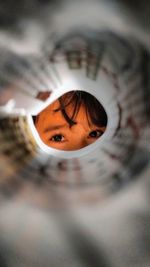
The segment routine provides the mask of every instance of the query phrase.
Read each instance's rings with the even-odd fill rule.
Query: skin
[[[65,119],[60,111],[55,112],[54,110],[60,107],[58,99],[56,101],[43,110],[36,118],[35,125],[40,137],[45,144],[51,147],[61,150],[69,151],[76,150],[80,149],[96,141],[105,131],[105,127],[100,127],[88,122],[88,121],[84,106],[82,104],[78,113],[75,118],[76,124],[70,127],[68,123]],[[66,109],[68,115],[71,116],[72,112],[72,103]]]

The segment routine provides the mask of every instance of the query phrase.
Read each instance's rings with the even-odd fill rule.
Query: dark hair
[[[59,98],[60,107],[54,110],[56,111],[54,112],[61,111],[65,119],[68,123],[70,126],[70,127],[76,124],[75,118],[79,111],[81,105],[84,105],[85,108],[88,121],[88,123],[92,122],[94,125],[98,126],[102,126],[106,127],[107,123],[107,115],[103,107],[100,103],[94,96],[87,92],[83,91],[70,91]],[[71,117],[69,117],[66,111],[66,107],[70,105],[71,104],[73,104],[73,108]]]

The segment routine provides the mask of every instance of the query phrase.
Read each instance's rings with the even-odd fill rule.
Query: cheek
[[[45,144],[49,145],[49,133],[44,132],[44,131],[49,125],[49,117],[48,119],[47,114],[43,113],[40,113],[35,122],[35,126],[38,133],[41,139]]]
[[[35,121],[35,126],[38,132],[40,129],[40,116],[38,116]]]
[[[39,115],[36,120],[35,122],[35,126],[37,130],[37,131],[41,137],[42,134],[43,136],[44,124],[44,119],[42,115]]]

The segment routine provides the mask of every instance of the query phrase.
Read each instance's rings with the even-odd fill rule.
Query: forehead
[[[58,100],[55,101],[51,104],[47,106],[44,110],[40,112],[40,114],[43,113],[48,113],[46,112],[50,113],[54,113],[54,111],[60,107],[60,104]]]
[[[49,106],[39,113],[39,116],[42,117],[43,120],[48,120],[54,123],[60,122],[61,121],[66,122],[63,115],[61,110],[55,111],[60,108],[60,104],[59,100],[56,100],[56,101],[49,105]],[[83,123],[87,123],[87,116],[85,108],[83,104],[81,104],[80,108],[75,118],[77,122]],[[75,104],[71,103],[69,105],[65,107],[65,111],[66,111],[68,116],[71,118],[74,110],[74,105]]]

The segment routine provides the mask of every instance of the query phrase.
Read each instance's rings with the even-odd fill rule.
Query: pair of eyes
[[[87,137],[88,138],[92,138],[96,139],[100,137],[103,133],[103,131],[99,130],[95,130],[91,131]],[[63,134],[57,134],[53,135],[50,139],[50,141],[57,142],[64,142],[65,140],[65,136],[64,138]]]

